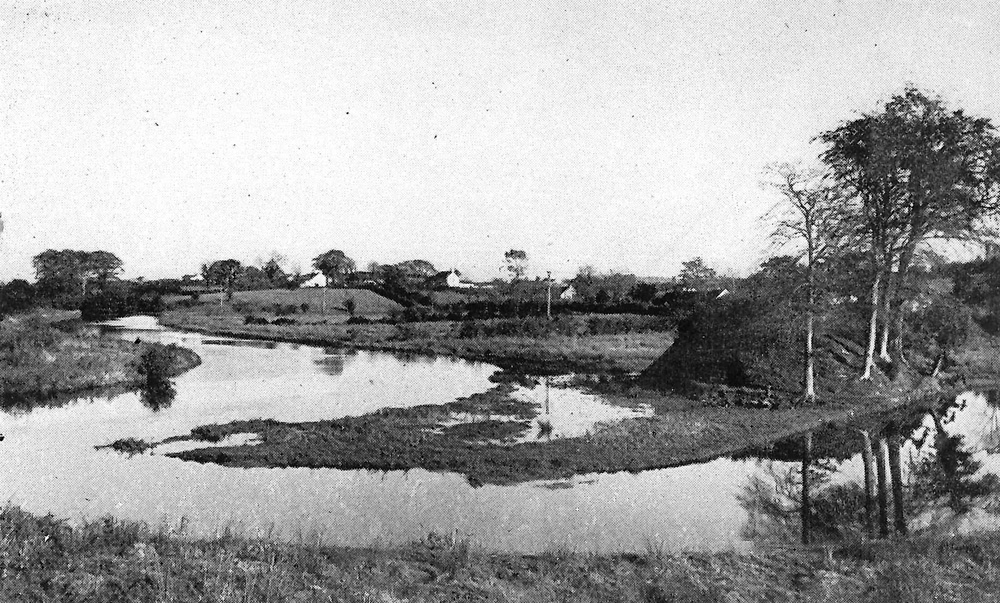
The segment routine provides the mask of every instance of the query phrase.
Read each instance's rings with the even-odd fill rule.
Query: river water
[[[446,402],[489,389],[492,365],[440,358],[405,358],[381,353],[341,351],[294,344],[247,341],[162,329],[151,318],[135,317],[109,323],[107,327],[124,338],[177,343],[197,351],[204,363],[174,380],[177,394],[169,406],[153,410],[134,392],[83,397],[61,405],[0,412],[0,477],[0,497],[31,511],[74,520],[107,515],[176,527],[182,519],[188,534],[209,535],[229,529],[282,539],[318,538],[327,543],[358,546],[407,542],[432,532],[461,535],[484,549],[525,552],[559,549],[602,552],[746,549],[748,543],[740,535],[748,516],[736,497],[751,476],[794,466],[770,461],[721,459],[678,468],[630,473],[579,475],[567,481],[473,487],[461,476],[420,470],[384,472],[307,469],[229,468],[185,462],[163,456],[170,448],[131,457],[93,448],[127,436],[151,440],[188,433],[193,426],[259,417],[290,421],[306,421],[362,414],[381,408]],[[578,435],[592,428],[595,422],[650,413],[648,407],[622,408],[572,389],[538,387],[518,393],[535,400],[553,426],[553,437]],[[857,461],[846,462],[842,473],[847,479],[857,474]],[[971,432],[982,426],[973,418]],[[983,404],[968,405],[979,413]]]

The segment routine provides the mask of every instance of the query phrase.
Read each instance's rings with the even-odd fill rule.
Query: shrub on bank
[[[587,315],[566,314],[554,316],[551,320],[544,317],[493,319],[473,321],[462,321],[458,329],[458,336],[464,338],[473,338],[497,336],[506,336],[543,337],[553,335],[571,336],[610,335],[645,332],[663,332],[672,330],[675,325],[673,320],[665,317],[638,315]]]

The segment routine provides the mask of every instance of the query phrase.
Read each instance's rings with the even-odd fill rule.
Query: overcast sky
[[[123,258],[127,276],[166,277],[195,272],[203,261],[230,257],[249,262],[276,249],[307,269],[310,258],[330,248],[342,249],[360,264],[419,258],[481,278],[496,276],[505,250],[519,247],[529,254],[530,272],[571,276],[582,263],[651,275],[674,275],[683,261],[699,255],[720,269],[746,270],[760,261],[762,234],[754,220],[774,202],[759,183],[767,163],[815,156],[809,138],[883,102],[908,81],[943,96],[949,103],[1000,122],[998,11],[991,2],[592,2],[576,1],[374,2],[322,1],[72,2],[3,2],[0,14],[0,206],[6,228],[0,238],[0,280],[32,276],[30,258],[46,248],[105,249]]]

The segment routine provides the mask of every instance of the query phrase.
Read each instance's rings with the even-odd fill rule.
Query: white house
[[[471,288],[475,286],[472,283],[464,282],[460,279],[460,273],[454,269],[446,275],[446,285],[451,288]]]
[[[327,283],[326,282],[326,277],[321,273],[316,273],[316,274],[304,282],[300,284],[300,288],[310,288],[325,287]]]
[[[569,301],[575,298],[577,293],[575,287],[572,285],[570,285],[558,295],[560,300]]]

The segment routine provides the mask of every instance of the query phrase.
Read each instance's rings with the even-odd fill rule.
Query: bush
[[[172,347],[159,344],[147,344],[138,361],[137,371],[145,380],[147,386],[159,386],[168,382],[172,371],[174,353]]]
[[[26,311],[33,307],[35,300],[35,291],[33,286],[26,281],[19,279],[15,279],[0,287],[0,317],[10,314],[18,313]]]

